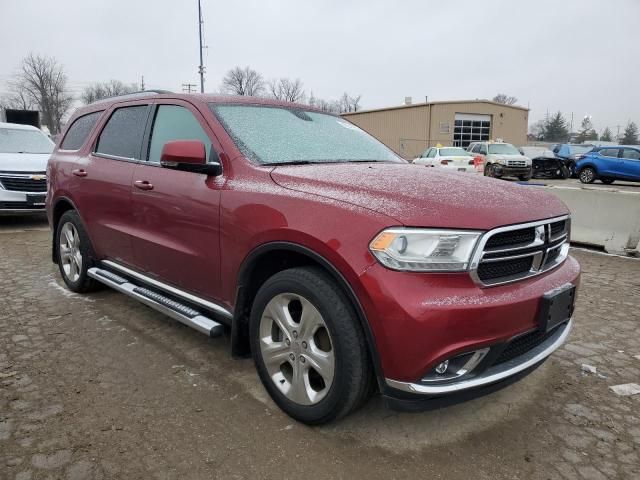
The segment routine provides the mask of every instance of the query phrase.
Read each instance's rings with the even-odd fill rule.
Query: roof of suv
[[[42,131],[37,128],[31,125],[21,124],[14,123],[0,122],[0,128],[14,129],[27,130],[31,130]]]
[[[161,91],[144,91],[134,93],[111,97],[99,100],[85,106],[81,107],[74,113],[74,117],[83,114],[108,108],[114,104],[148,99],[152,100],[161,99],[175,99],[190,102],[229,104],[247,104],[304,109],[308,111],[315,111],[330,114],[312,106],[266,98],[250,96],[218,95],[208,94],[184,94]]]

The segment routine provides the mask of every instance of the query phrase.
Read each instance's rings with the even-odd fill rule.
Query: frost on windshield
[[[356,161],[401,161],[392,151],[356,126],[338,117],[316,112],[255,105],[211,105],[212,109],[243,154],[254,161],[271,164],[300,161],[317,162]]]

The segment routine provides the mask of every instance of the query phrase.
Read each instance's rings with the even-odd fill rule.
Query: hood
[[[48,153],[43,154],[23,153],[0,153],[0,172],[45,172],[47,167],[48,158],[52,155]]]
[[[548,218],[568,213],[566,206],[554,196],[543,192],[539,187],[525,186],[501,180],[467,174],[463,175],[456,172],[410,164],[370,163],[340,163],[316,165],[278,166],[271,173],[273,180],[282,187],[301,192],[326,197],[372,210],[390,217],[400,224],[417,227],[464,228],[486,230],[500,226]]]

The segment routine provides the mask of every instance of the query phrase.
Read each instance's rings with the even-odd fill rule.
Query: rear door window
[[[208,162],[211,149],[211,141],[194,115],[185,107],[174,105],[159,105],[156,113],[150,145],[148,160],[155,163],[159,163],[163,146],[166,142],[176,140],[198,140],[204,143]]]
[[[599,152],[603,156],[617,158],[619,154],[619,149],[615,148],[607,148],[609,149],[604,149]]]
[[[123,107],[114,111],[101,133],[96,148],[96,152],[125,159],[140,159],[142,141],[148,114],[148,105]]]
[[[636,160],[640,160],[640,150],[625,148],[623,151],[622,157],[626,159]]]
[[[75,120],[68,130],[61,144],[60,148],[66,150],[77,150],[81,148],[85,142],[103,112],[104,111],[98,111],[80,117]]]

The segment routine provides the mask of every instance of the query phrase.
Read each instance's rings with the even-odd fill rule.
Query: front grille
[[[43,193],[47,191],[46,182],[46,178],[43,177],[37,180],[33,179],[28,176],[22,177],[0,177],[0,184],[7,190],[25,192],[34,192]]]
[[[471,272],[475,281],[483,286],[492,286],[519,280],[542,273],[559,265],[567,254],[568,248],[564,245],[569,242],[570,219],[565,217],[500,228],[487,233],[481,242],[472,262],[475,267]]]
[[[566,220],[561,220],[563,221],[554,222],[550,224],[550,226],[551,236],[555,238],[557,236],[560,234],[564,233],[566,226]]]
[[[485,249],[495,249],[507,246],[512,246],[522,244],[528,244],[534,241],[535,237],[535,227],[509,231],[496,234],[491,237],[485,245]]]
[[[495,365],[507,362],[526,353],[544,342],[555,334],[555,329],[548,332],[539,329],[520,336],[510,341],[494,362]]]
[[[526,273],[531,269],[533,260],[532,257],[525,257],[520,258],[494,262],[484,262],[479,265],[477,273],[479,278],[484,282],[500,278],[511,277],[515,275]]]
[[[0,210],[44,210],[46,206],[42,205],[31,205],[25,202],[0,202]]]
[[[526,161],[524,160],[507,160],[507,166],[510,167],[526,167]]]

